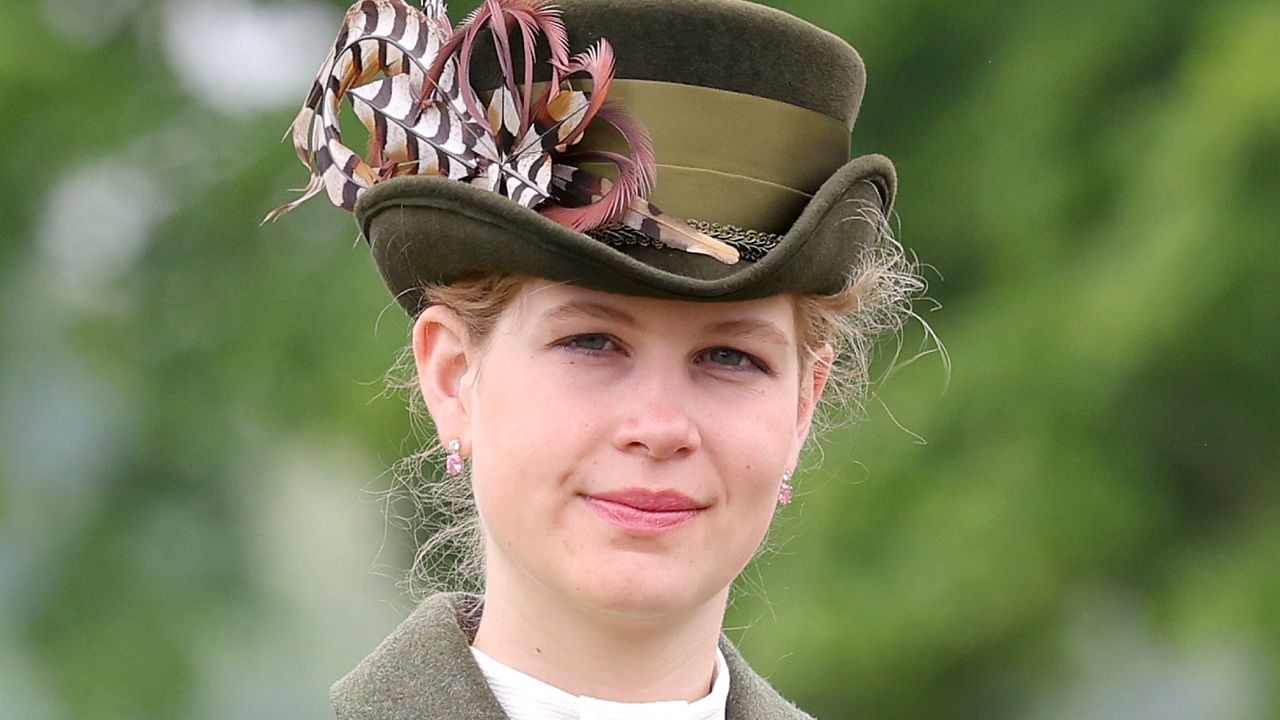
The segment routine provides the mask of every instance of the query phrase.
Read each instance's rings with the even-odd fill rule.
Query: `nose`
[[[614,436],[614,446],[625,452],[642,454],[656,460],[660,460],[690,454],[702,446],[700,433],[690,406],[692,393],[679,382],[685,378],[681,372],[655,368],[632,377],[635,382],[622,393],[620,413]]]

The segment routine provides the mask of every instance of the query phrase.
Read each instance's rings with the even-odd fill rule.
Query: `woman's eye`
[[[762,369],[759,363],[752,357],[746,353],[728,347],[720,347],[707,350],[703,356],[707,361],[720,366],[738,369]]]
[[[614,345],[613,341],[609,336],[601,334],[592,334],[575,336],[567,339],[564,344],[573,349],[589,352],[604,352],[610,350]]]

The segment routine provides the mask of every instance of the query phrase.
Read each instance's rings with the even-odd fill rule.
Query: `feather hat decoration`
[[[450,25],[443,0],[423,0],[421,10],[401,0],[360,0],[348,9],[335,44],[322,65],[290,132],[299,158],[312,174],[300,197],[272,211],[263,222],[276,219],[324,190],[336,206],[352,212],[360,195],[379,182],[406,175],[439,176],[490,190],[579,233],[626,226],[664,245],[737,263],[738,250],[663,212],[646,200],[656,175],[654,153],[649,133],[625,108],[607,101],[615,63],[613,47],[603,38],[583,52],[570,56],[568,37],[559,9],[542,0],[486,0],[455,29]],[[471,70],[475,53],[484,45],[492,45],[503,80],[486,104],[471,84]],[[370,135],[366,158],[344,145],[339,117],[344,97]],[[591,123],[605,123],[617,131],[628,149],[627,153],[577,147]],[[534,82],[535,50],[541,37],[550,48],[550,82],[537,89]],[[613,181],[583,168],[586,163],[617,168]],[[591,79],[591,90],[575,90],[567,80],[578,74]],[[519,38],[520,57],[512,41]]]

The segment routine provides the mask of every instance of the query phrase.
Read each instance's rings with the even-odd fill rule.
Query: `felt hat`
[[[382,179],[348,200],[387,287],[406,311],[414,314],[423,307],[422,287],[495,272],[534,276],[620,294],[708,301],[742,300],[794,292],[834,293],[842,289],[862,250],[876,241],[895,194],[896,178],[891,161],[877,154],[849,159],[851,134],[864,91],[865,70],[858,52],[837,36],[783,12],[743,0],[559,0],[568,42],[576,50],[606,38],[616,59],[607,100],[626,109],[650,135],[657,174],[647,201],[738,250],[737,263],[663,246],[628,227],[608,226],[580,232],[502,193],[444,176],[412,175]],[[580,142],[588,150],[624,153],[628,147],[608,123],[592,123]],[[467,72],[476,89],[500,87],[503,75],[479,55]],[[547,80],[549,64],[539,62],[536,80]]]

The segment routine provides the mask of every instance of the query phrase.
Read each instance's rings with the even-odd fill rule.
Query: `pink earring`
[[[445,464],[446,472],[451,476],[456,477],[462,474],[464,468],[465,462],[460,452],[461,446],[459,440],[455,439],[449,442],[446,447],[448,453]]]
[[[778,497],[777,501],[779,505],[785,506],[790,504],[792,500],[793,488],[791,482],[792,476],[792,471],[788,470],[783,473],[781,486],[778,493]]]

